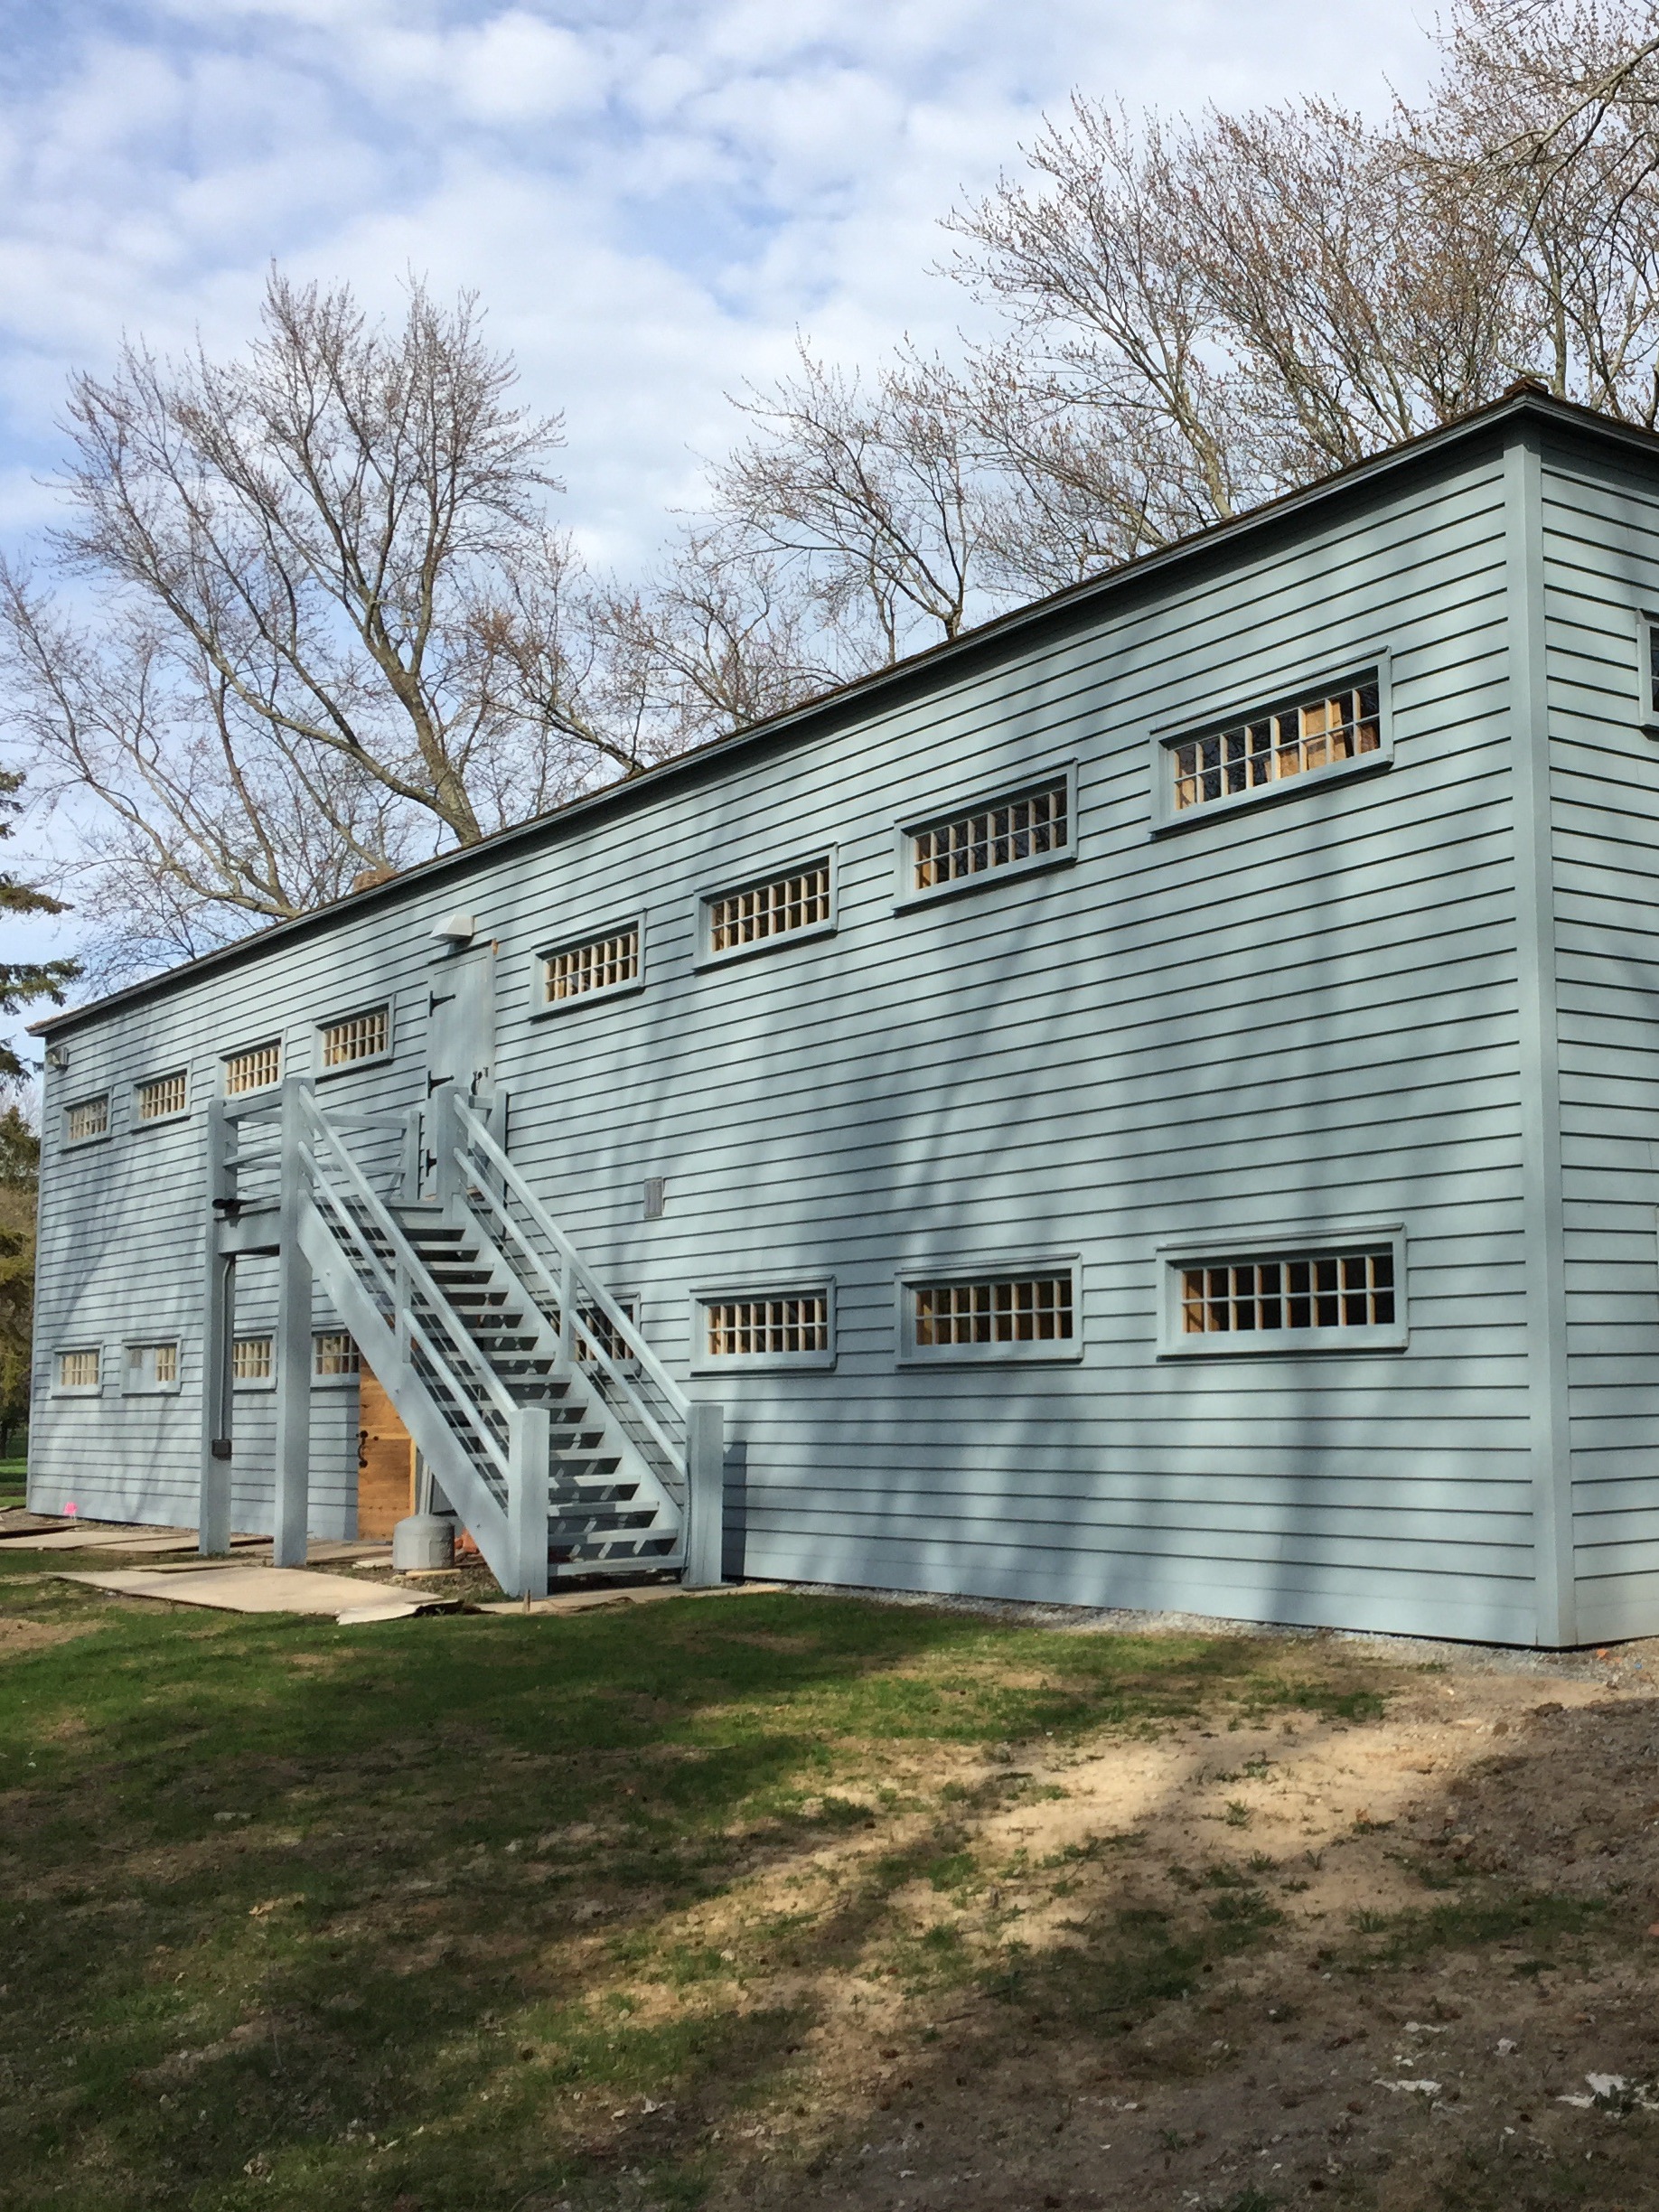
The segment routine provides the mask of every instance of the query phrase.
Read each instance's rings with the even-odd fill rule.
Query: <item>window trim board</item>
[[[1659,736],[1659,611],[1645,605],[1637,608],[1637,651],[1638,724],[1648,736]]]
[[[804,849],[796,848],[796,858],[721,880],[710,888],[696,894],[694,971],[718,969],[834,935],[839,931],[840,876],[839,846],[835,840],[825,840]],[[711,908],[716,902],[820,866],[828,867],[829,919],[723,951],[711,949]]]
[[[689,1293],[689,1373],[701,1377],[726,1375],[834,1371],[839,1356],[837,1283],[833,1275],[820,1270],[785,1275],[773,1272],[736,1280],[695,1285]],[[799,1297],[804,1294],[820,1294],[826,1300],[827,1352],[811,1353],[709,1354],[706,1349],[705,1311],[710,1304]]]
[[[895,1366],[914,1371],[961,1366],[1079,1366],[1084,1358],[1085,1333],[1083,1323],[1084,1270],[1081,1251],[983,1253],[967,1258],[953,1253],[942,1262],[906,1266],[894,1277]],[[1070,1339],[1035,1340],[1022,1343],[920,1346],[915,1342],[913,1291],[926,1285],[1019,1279],[1064,1273],[1071,1275],[1073,1334]]]
[[[1155,1246],[1158,1361],[1230,1361],[1404,1352],[1410,1348],[1409,1239],[1404,1223],[1367,1222],[1304,1224],[1287,1231],[1242,1229],[1233,1235],[1167,1240]],[[1185,1265],[1312,1256],[1364,1247],[1375,1249],[1387,1245],[1392,1252],[1396,1311],[1394,1323],[1364,1326],[1187,1336],[1181,1329],[1180,1269]]]
[[[1392,765],[1395,748],[1391,647],[1380,644],[1357,651],[1251,694],[1242,705],[1240,691],[1233,689],[1211,711],[1202,700],[1177,717],[1161,719],[1148,728],[1151,792],[1148,834],[1157,837],[1186,831],[1241,810],[1278,803],[1351,778],[1382,773]],[[1182,810],[1175,808],[1171,755],[1176,743],[1200,738],[1287,708],[1322,690],[1348,688],[1373,670],[1378,692],[1379,745],[1373,752]]]
[[[647,910],[642,906],[605,923],[538,938],[530,957],[528,1014],[531,1020],[549,1019],[577,1013],[587,1008],[636,995],[645,989],[647,979]],[[543,1000],[544,964],[558,953],[623,933],[631,928],[637,933],[637,973],[633,978],[552,1002]]]
[[[894,830],[895,881],[898,886],[890,907],[895,915],[989,889],[993,886],[1074,865],[1078,851],[1078,758],[1073,756],[1050,762],[1033,773],[979,787],[964,796],[957,793],[924,809],[910,808],[895,821]],[[1069,839],[1064,850],[1038,855],[946,883],[921,888],[910,887],[913,870],[912,839],[922,831],[949,820],[1032,794],[1064,780],[1065,787]]]

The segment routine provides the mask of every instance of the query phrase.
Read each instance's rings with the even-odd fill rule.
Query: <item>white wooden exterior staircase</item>
[[[393,1403],[427,1467],[507,1591],[534,1597],[560,1579],[671,1570],[699,1584],[719,1581],[723,1449],[722,1409],[688,1399],[513,1167],[483,1116],[446,1084],[435,1091],[422,1116],[325,1113],[309,1083],[291,1078],[275,1092],[218,1105],[210,1138],[214,1224],[210,1240],[202,1532],[204,1551],[228,1543],[235,1260],[274,1251],[281,1260],[276,1339],[276,1563],[304,1560],[309,1447],[312,1282],[318,1283]]]

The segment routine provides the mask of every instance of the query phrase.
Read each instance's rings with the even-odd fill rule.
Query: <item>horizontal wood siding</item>
[[[754,1574],[1523,1639],[1533,1633],[1519,1168],[1518,1059],[1501,457],[1448,460],[1150,583],[1139,601],[1046,624],[865,705],[834,731],[755,745],[434,883],[345,905],[333,926],[76,1030],[50,1097],[42,1354],[80,1326],[116,1335],[161,1278],[186,1308],[201,1270],[196,1123],[167,1139],[189,1173],[157,1172],[157,1142],[120,1127],[97,1157],[59,1155],[53,1118],[62,1100],[188,1054],[205,1082],[218,1051],[283,1027],[295,1050],[321,1014],[389,993],[398,1006],[396,1063],[325,1086],[327,1096],[418,1100],[433,922],[463,904],[500,947],[499,1054],[514,1158],[679,1372],[688,1371],[692,1291],[834,1281],[839,1323],[834,1372],[699,1375],[690,1386],[729,1409],[729,1561]],[[1355,1222],[1406,1224],[1411,1337],[1406,1351],[1185,1362],[1157,1356],[1158,1245]],[[1252,706],[1366,658],[1391,651],[1396,754],[1391,768],[1150,835],[1148,731]],[[1080,1270],[1083,1357],[1074,1364],[898,1366],[895,1279],[903,1270],[1009,1267],[1073,1255]],[[895,827],[1073,760],[1079,779],[1076,861],[895,913]],[[698,966],[697,897],[835,850],[838,929],[733,962]],[[533,955],[641,914],[644,989],[531,1018]],[[36,1491],[87,1467],[126,1411],[42,1401]],[[193,1497],[194,1414],[182,1406],[178,1483]],[[643,1219],[643,1184],[666,1178],[662,1217]]]
[[[1659,483],[1641,466],[1579,449],[1547,447],[1544,472],[1550,700],[1575,1552],[1580,1636],[1587,1640],[1659,1630],[1659,736],[1654,735],[1638,656],[1639,614],[1659,612]]]

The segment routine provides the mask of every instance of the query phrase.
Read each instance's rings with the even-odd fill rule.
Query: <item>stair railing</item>
[[[439,1092],[433,1100],[435,1110],[454,1119],[444,1149],[460,1173],[464,1197],[483,1215],[495,1241],[558,1332],[562,1363],[579,1373],[623,1425],[677,1506],[687,1507],[688,1467],[698,1416],[709,1411],[690,1402],[651,1350],[637,1323],[617,1304],[520,1176],[486,1125],[464,1100]]]
[[[546,1592],[549,1418],[545,1407],[520,1405],[472,1340],[469,1329],[309,1090],[296,1083],[294,1092],[308,1211],[301,1240],[345,1321],[502,1585],[515,1595]],[[404,1374],[420,1385],[413,1394],[398,1388]]]

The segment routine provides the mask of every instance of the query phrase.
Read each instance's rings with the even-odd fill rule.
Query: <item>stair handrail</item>
[[[365,1240],[343,1236],[336,1216],[350,1221],[335,1193],[323,1183],[310,1195],[313,1212],[324,1224],[331,1239],[361,1279],[366,1268],[376,1307],[383,1300],[391,1310],[380,1316],[390,1336],[421,1353],[436,1379],[447,1388],[454,1410],[505,1478],[509,1446],[481,1416],[475,1375],[453,1354],[398,1292],[396,1270],[382,1261]],[[493,1408],[509,1426],[518,1408],[502,1406],[492,1392]],[[314,1167],[307,1148],[302,1148],[302,1158]]]
[[[653,1471],[676,1504],[681,1504],[689,1436],[684,1443],[676,1440],[659,1420],[645,1397],[588,1327],[583,1326],[579,1308],[584,1293],[578,1281],[575,1295],[574,1330],[588,1349],[576,1369],[614,1418],[638,1424],[661,1455],[662,1464]],[[491,1223],[501,1239],[497,1247],[488,1228],[474,1216],[474,1233],[519,1279],[533,1303],[539,1298],[534,1286],[523,1280],[526,1267],[541,1281],[542,1294],[555,1312],[543,1315],[562,1337],[566,1295],[548,1266],[504,1204],[484,1185],[471,1184],[476,1163],[458,1146],[452,1158],[463,1169],[475,1198],[488,1197]],[[556,1371],[573,1373],[573,1355],[562,1344]],[[523,1256],[515,1262],[511,1251]]]
[[[472,1344],[469,1329],[419,1257],[407,1232],[381,1201],[314,1100],[305,1094],[306,1114],[344,1175],[352,1194],[398,1258],[398,1262],[428,1304],[441,1316],[461,1347]],[[423,1348],[446,1382],[460,1386],[456,1403],[465,1405],[468,1392],[480,1386],[506,1422],[510,1423],[520,1410],[509,1390],[481,1354],[463,1366],[452,1354],[445,1354],[411,1308],[398,1301],[395,1273],[364,1239],[359,1242],[383,1289],[389,1288],[394,1325],[401,1318],[420,1339]],[[302,1153],[321,1190],[338,1204],[309,1145]],[[475,1423],[488,1439],[492,1456],[500,1457],[500,1447],[486,1424]]]
[[[651,1349],[639,1327],[615,1301],[522,1177],[492,1134],[463,1099],[452,1101],[460,1126],[470,1140],[472,1148],[483,1156],[578,1279],[580,1298],[596,1307],[617,1336],[628,1345],[628,1357],[639,1363],[681,1420],[689,1417],[691,1402]],[[591,1347],[626,1389],[628,1382],[596,1342]],[[557,1297],[558,1288],[532,1246],[525,1244]],[[459,1165],[469,1166],[464,1153],[458,1153]],[[520,1242],[525,1242],[521,1232],[515,1231]]]

